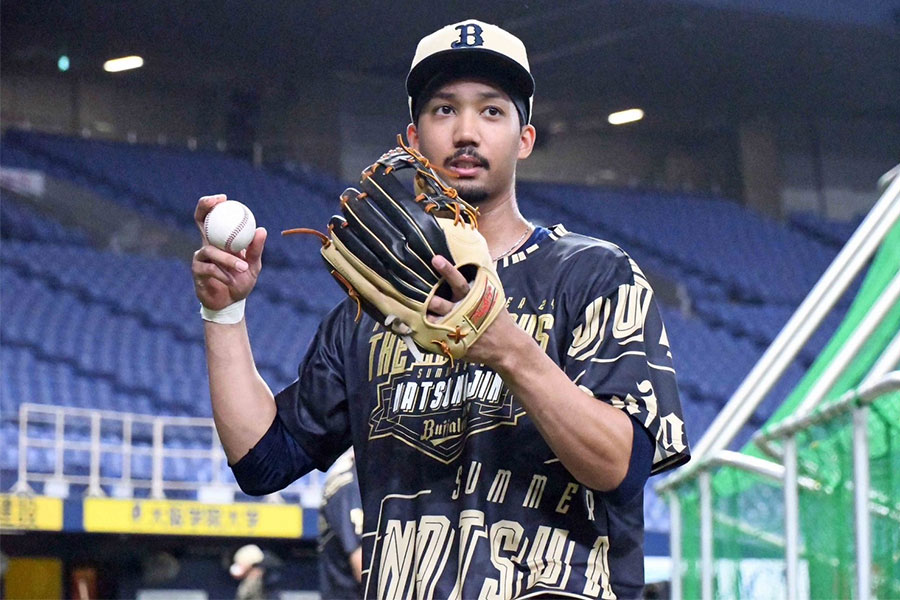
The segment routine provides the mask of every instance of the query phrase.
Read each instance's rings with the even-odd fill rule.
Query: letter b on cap
[[[455,27],[460,33],[460,38],[451,44],[451,48],[455,49],[465,47],[478,47],[483,45],[484,41],[482,36],[483,30],[477,23],[465,23]]]

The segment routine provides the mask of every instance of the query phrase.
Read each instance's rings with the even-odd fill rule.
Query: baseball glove
[[[455,189],[445,184],[426,158],[404,143],[398,134],[399,147],[387,152],[363,172],[359,184],[362,189],[348,188],[340,197],[342,216],[334,215],[327,226],[328,234],[304,228],[288,230],[282,234],[311,233],[319,236],[322,242],[321,253],[331,273],[358,305],[357,322],[363,310],[404,340],[415,354],[415,345],[427,352],[442,353],[452,360],[464,357],[467,350],[493,321],[505,305],[505,297],[485,240],[477,230],[477,210],[462,200]],[[450,286],[431,265],[434,255],[442,255],[459,270],[469,282],[470,290],[464,298],[458,300],[451,312],[435,320],[429,319],[428,305],[435,295],[452,301]]]

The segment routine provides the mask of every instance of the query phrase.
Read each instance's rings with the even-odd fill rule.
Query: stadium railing
[[[232,503],[240,488],[227,471],[224,452],[219,441],[213,420],[209,418],[148,415],[133,413],[28,403],[19,405],[18,474],[12,492],[31,494],[35,483],[43,484],[44,495],[68,496],[72,486],[84,486],[86,496],[133,497],[146,494],[153,499],[164,499],[172,495],[190,493],[198,500],[219,503]],[[303,506],[316,508],[321,497],[321,476],[314,471],[282,491],[298,495]],[[50,454],[51,459],[34,469],[29,463],[30,449]],[[266,502],[283,502],[281,492],[264,497]],[[86,454],[89,460],[70,460],[74,456]]]
[[[657,485],[655,490],[669,498],[671,515],[672,575],[672,599],[680,599],[683,593],[682,580],[685,564],[681,558],[682,513],[677,494],[690,482],[696,483],[699,491],[700,535],[700,596],[705,600],[715,597],[711,475],[732,456],[727,448],[849,286],[900,222],[900,178],[897,167],[879,181],[881,195],[875,205],[769,347],[743,381],[693,450],[693,461]],[[899,271],[885,287],[877,301],[848,337],[797,409],[794,417],[786,419],[767,434],[762,446],[776,438],[783,439],[783,465],[775,464],[777,479],[784,481],[784,520],[787,599],[791,600],[799,596],[799,566],[798,463],[795,437],[798,429],[834,416],[834,407],[818,408],[826,395],[888,313],[900,303],[900,275]],[[856,522],[857,545],[865,543],[865,550],[856,556],[858,598],[870,598],[870,554],[868,522],[868,500],[871,491],[867,481],[868,447],[860,433],[867,429],[866,403],[888,392],[879,386],[896,384],[894,373],[877,387],[875,396],[869,389],[900,361],[900,337],[899,333],[884,349],[877,363],[871,367],[862,383],[836,403],[845,413],[860,403],[854,414],[854,465],[862,478],[854,488],[858,510],[865,514],[865,520]],[[741,470],[759,472],[745,464],[730,464]]]
[[[892,510],[889,498],[871,499],[869,452],[869,407],[894,391],[900,390],[900,369],[878,377],[881,370],[900,361],[900,335],[898,335],[861,386],[845,394],[837,400],[823,405],[811,412],[788,418],[772,429],[759,433],[754,442],[767,453],[783,462],[784,473],[785,525],[785,548],[788,596],[797,597],[800,562],[800,545],[797,434],[812,427],[834,420],[852,411],[852,443],[857,598],[868,598],[871,594],[871,527],[870,510],[881,512]],[[771,443],[780,439],[781,451]]]

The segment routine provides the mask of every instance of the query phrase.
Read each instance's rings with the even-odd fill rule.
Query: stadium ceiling
[[[261,2],[230,0],[163,1],[159,0],[5,0],[2,5],[2,69],[7,73],[53,73],[61,53],[70,56],[72,73],[84,77],[110,77],[99,71],[104,60],[131,53],[145,57],[145,68],[126,76],[169,85],[201,85],[219,89],[314,85],[335,72],[403,78],[418,38],[438,27],[470,16],[505,26],[527,42],[537,83],[536,118],[550,120],[556,115],[602,118],[604,111],[639,105],[688,119],[718,119],[783,111],[799,114],[900,120],[899,9],[888,7],[880,25],[815,18],[788,11],[780,15],[758,8],[766,2],[748,3],[758,10],[736,10],[738,3],[719,0],[565,2],[494,0],[490,2],[395,0],[391,2],[268,0]],[[845,9],[854,2],[840,1]]]

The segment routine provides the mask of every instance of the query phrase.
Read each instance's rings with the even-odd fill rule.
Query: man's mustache
[[[478,161],[480,167],[486,170],[490,170],[490,165],[489,161],[477,152],[474,147],[467,146],[459,149],[450,157],[445,160],[444,166],[449,168],[450,164],[455,160],[464,156],[473,158]]]

